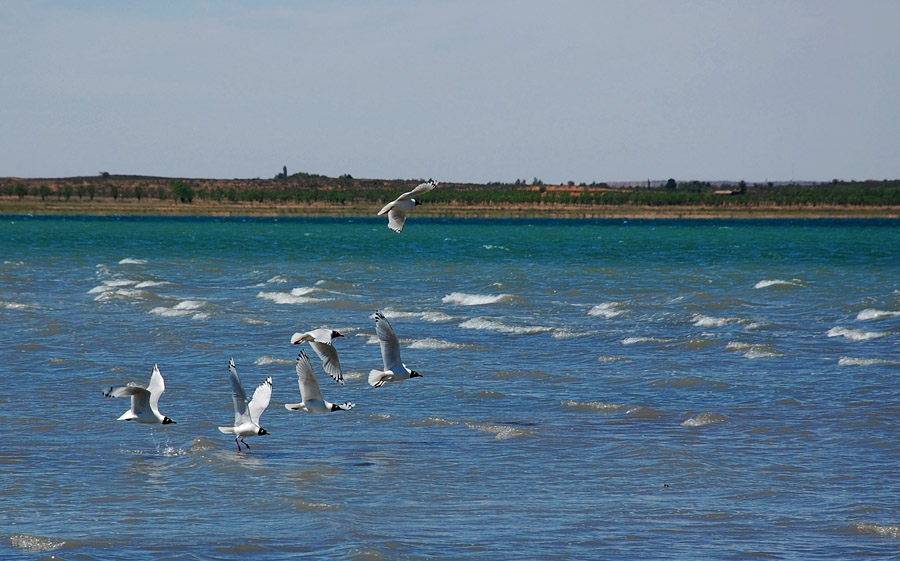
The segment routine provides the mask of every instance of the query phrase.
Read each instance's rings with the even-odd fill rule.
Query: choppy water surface
[[[380,220],[221,221],[192,219],[97,220],[2,217],[0,221],[0,424],[0,559],[298,559],[779,559],[899,557],[900,549],[900,233],[897,221],[483,221],[411,219],[402,235],[393,234]],[[353,411],[316,416],[285,411],[283,403],[299,401],[290,334],[322,326],[334,327],[347,385],[338,386],[312,361],[327,400],[356,402]],[[249,388],[272,375],[275,393],[261,423],[272,435],[250,439],[251,452],[238,454],[232,438],[216,431],[233,420],[227,365],[231,356]],[[132,381],[146,384],[157,362],[168,384],[159,408],[179,424],[158,428],[116,421],[129,402],[101,397],[102,389]],[[401,340],[404,361],[425,376],[376,389],[366,385],[367,372],[382,363],[371,314],[383,309]]]

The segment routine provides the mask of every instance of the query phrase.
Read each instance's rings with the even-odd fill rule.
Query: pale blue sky
[[[605,0],[206,2],[0,2],[0,176],[49,177],[110,173],[223,178],[272,177],[281,170],[375,178],[434,178],[439,181],[480,182],[539,178],[549,183],[659,179],[764,181],[899,178],[900,169],[900,1],[721,1]]]

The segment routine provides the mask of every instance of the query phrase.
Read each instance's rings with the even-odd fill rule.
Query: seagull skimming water
[[[230,379],[235,413],[234,425],[230,427],[217,427],[222,433],[235,435],[235,440],[239,453],[241,449],[239,439],[249,450],[249,445],[244,441],[245,437],[270,434],[259,425],[260,417],[269,404],[272,392],[272,378],[268,377],[255,390],[252,399],[248,402],[232,357],[229,362]]]
[[[385,383],[423,376],[417,372],[410,370],[401,361],[399,341],[388,321],[380,311],[375,311],[375,317],[376,333],[380,343],[384,371],[371,370],[367,382],[374,387],[380,387]]]
[[[332,342],[334,338],[343,337],[343,335],[337,331],[325,328],[321,328],[303,333],[296,332],[291,338],[291,344],[301,344],[307,341],[312,348],[322,361],[324,370],[336,381],[343,385],[344,384],[341,366],[338,357],[338,353]]]
[[[135,421],[139,423],[150,424],[177,424],[172,419],[161,414],[158,409],[158,402],[165,389],[164,381],[156,363],[153,368],[149,385],[147,389],[131,381],[128,385],[109,389],[102,394],[106,397],[131,397],[131,408],[120,416],[117,420]]]
[[[311,413],[321,413],[350,410],[354,405],[353,403],[334,404],[324,400],[308,357],[305,352],[301,351],[296,361],[296,370],[298,377],[298,383],[302,398],[302,402],[285,404],[286,409],[295,411],[299,410]]]

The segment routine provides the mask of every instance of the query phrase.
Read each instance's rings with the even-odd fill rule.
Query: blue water
[[[0,216],[0,426],[0,559],[451,559],[900,559],[900,229],[897,221],[503,221],[411,219],[397,236],[380,220],[45,219]],[[357,403],[353,410],[317,416],[287,411],[282,404],[299,401],[290,335],[324,325],[345,333],[336,341],[347,385],[339,386],[312,360],[326,400]],[[268,376],[274,377],[273,399],[261,422],[271,435],[249,439],[250,451],[238,454],[233,438],[215,429],[234,420],[226,365],[231,356],[250,390]],[[157,362],[168,386],[159,407],[178,424],[154,427],[116,421],[129,402],[100,395],[108,386],[147,381]],[[372,313],[383,309],[401,340],[403,360],[424,376],[375,389],[366,384],[368,370],[382,366]]]

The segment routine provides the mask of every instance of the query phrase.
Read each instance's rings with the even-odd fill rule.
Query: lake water
[[[0,216],[0,425],[0,559],[341,559],[364,560],[475,559],[841,559],[900,558],[900,221],[639,221],[435,220],[413,217],[399,236],[379,220],[54,219]],[[290,335],[326,325],[346,335],[336,341],[347,385],[333,383],[314,354],[311,359],[326,400],[357,403],[352,411],[315,415],[287,411],[282,404],[299,400]],[[227,364],[232,356],[249,392],[267,376],[274,378],[273,399],[261,422],[271,435],[247,439],[251,450],[238,454],[233,438],[216,429],[233,421]],[[146,384],[156,362],[167,382],[159,407],[178,424],[151,426],[116,421],[129,400],[103,398],[102,390],[132,381]],[[403,360],[422,377],[372,389],[365,377],[382,363],[371,314],[383,309],[401,340]]]

